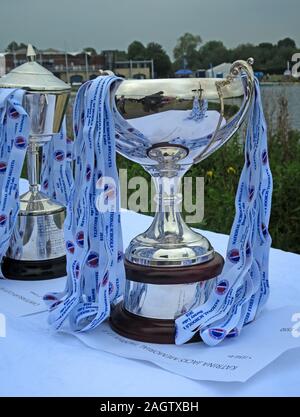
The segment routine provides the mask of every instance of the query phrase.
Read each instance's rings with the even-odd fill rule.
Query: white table
[[[35,317],[17,318],[12,314],[7,314],[7,338],[0,338],[0,395],[17,396],[215,396],[259,396],[300,395],[300,374],[299,349],[290,350],[245,383],[230,383],[198,382],[167,372],[156,366],[149,363],[130,360],[88,348],[72,336],[39,331],[35,324],[45,319],[45,315],[35,315]],[[272,248],[270,258],[271,295],[267,307],[271,309],[288,305],[300,305],[300,256]],[[131,212],[124,211],[122,215],[124,244],[128,244],[130,239],[150,225],[151,218]],[[209,238],[216,250],[224,255],[227,243],[227,236],[205,231],[205,235]],[[2,296],[0,293],[0,311]]]

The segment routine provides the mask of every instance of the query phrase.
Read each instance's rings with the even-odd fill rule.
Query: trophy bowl
[[[115,98],[114,110],[116,134],[116,148],[119,153],[132,161],[140,164],[152,177],[156,188],[156,212],[151,226],[132,240],[125,252],[126,282],[124,300],[115,307],[111,316],[111,324],[114,330],[126,337],[138,340],[156,343],[175,343],[175,329],[174,320],[191,309],[205,302],[209,296],[216,278],[222,271],[224,260],[214,249],[206,237],[188,227],[183,220],[179,208],[182,198],[179,191],[182,178],[192,165],[202,161],[218,149],[236,133],[244,120],[253,97],[254,85],[254,77],[252,67],[253,59],[246,61],[238,61],[233,64],[229,76],[224,79],[198,79],[125,80],[118,85],[112,93]],[[227,121],[224,116],[224,103],[226,99],[243,95],[242,103],[237,113]],[[220,110],[208,110],[208,100],[219,102]]]

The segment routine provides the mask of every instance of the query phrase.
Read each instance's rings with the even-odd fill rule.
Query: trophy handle
[[[202,152],[192,162],[197,163],[203,160],[213,153],[216,149],[220,147],[220,140],[222,145],[230,139],[236,132],[239,129],[245,118],[254,96],[254,91],[255,79],[252,67],[254,59],[250,57],[247,61],[239,60],[234,62],[226,79],[218,81],[215,83],[221,106],[219,120],[213,136]],[[240,75],[244,89],[244,99],[242,105],[237,113],[222,127],[221,126],[224,119],[224,107],[225,109],[224,100],[225,92]]]

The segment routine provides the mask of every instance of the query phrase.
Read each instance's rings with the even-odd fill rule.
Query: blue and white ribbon
[[[53,135],[52,139],[43,146],[41,176],[40,180],[41,186],[41,191],[45,193],[50,198],[65,206],[67,206],[74,180],[73,177],[73,141],[68,138],[66,134],[66,119],[64,119],[60,133]]]
[[[110,304],[119,298],[123,294],[125,278],[124,272],[122,239],[119,208],[119,184],[116,163],[115,136],[115,126],[113,116],[113,110],[114,104],[111,99],[111,90],[117,87],[119,79],[113,76],[103,76],[85,84],[79,89],[74,106],[74,125],[75,141],[74,146],[75,168],[75,179],[67,209],[67,217],[65,223],[65,235],[67,255],[67,269],[68,277],[65,292],[58,294],[49,294],[44,298],[50,305],[49,323],[56,329],[60,328],[68,317],[72,329],[82,331],[92,329],[105,320],[110,315]]]
[[[176,344],[182,344],[191,339],[199,331],[204,342],[212,346],[218,344],[226,337],[234,337],[240,334],[242,327],[253,320],[259,313],[267,300],[269,292],[268,271],[268,261],[271,239],[268,230],[271,206],[272,186],[272,177],[268,160],[266,123],[264,118],[258,80],[255,80],[255,91],[254,98],[249,111],[249,120],[246,139],[245,152],[245,162],[237,190],[235,205],[236,213],[229,240],[226,260],[222,273],[217,279],[214,289],[204,304],[188,312],[176,320]]]
[[[22,104],[25,91],[13,89],[0,89],[0,264],[7,251],[16,221],[19,209],[19,181],[28,144],[28,140],[30,129],[30,120]],[[4,278],[1,271],[0,269],[0,278]]]

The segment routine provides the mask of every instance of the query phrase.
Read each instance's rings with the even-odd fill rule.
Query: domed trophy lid
[[[21,88],[33,92],[43,92],[47,93],[58,94],[71,91],[71,87],[63,81],[58,78],[51,72],[41,65],[36,62],[36,54],[33,47],[29,43],[27,53],[28,62],[25,63],[13,69],[12,71],[0,78],[0,88]]]

